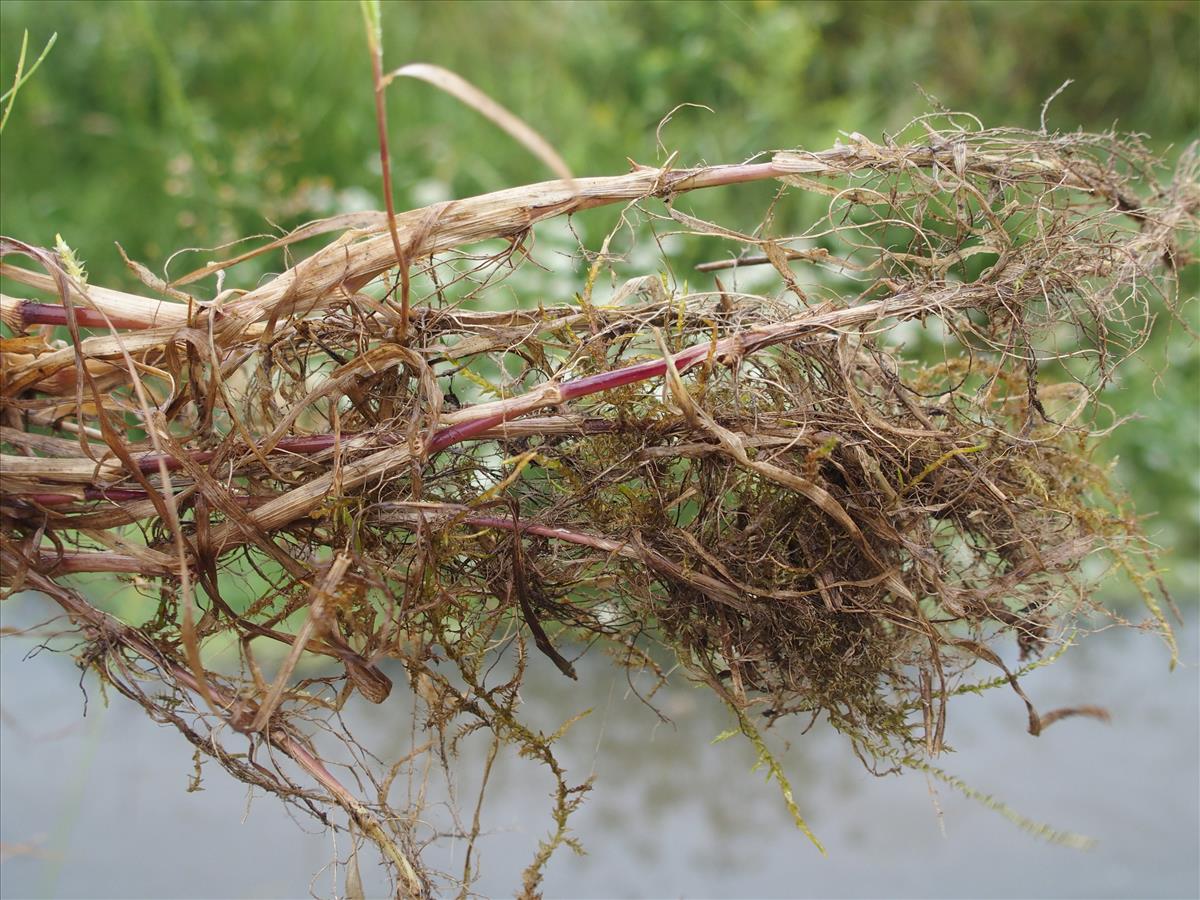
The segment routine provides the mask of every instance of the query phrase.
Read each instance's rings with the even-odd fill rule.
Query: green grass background
[[[1068,77],[1076,81],[1050,108],[1051,128],[1142,131],[1169,161],[1200,134],[1200,5],[1194,2],[886,3],[674,2],[384,3],[385,66],[425,60],[456,70],[531,123],[553,143],[578,174],[625,172],[628,158],[656,162],[655,126],[679,102],[703,103],[715,111],[682,109],[664,131],[666,145],[681,150],[677,163],[736,161],[763,149],[828,146],[844,131],[876,138],[930,108],[919,87],[949,107],[972,111],[987,124],[1037,127],[1041,103]],[[24,29],[35,54],[55,31],[58,45],[20,95],[0,144],[0,227],[5,233],[46,247],[59,232],[84,258],[95,283],[134,287],[112,242],[158,271],[176,248],[211,246],[343,210],[381,207],[369,64],[358,4],[345,2],[61,2],[6,0],[0,5],[0,76],[11,79]],[[1126,366],[1110,401],[1118,413],[1141,415],[1106,443],[1154,536],[1166,547],[1170,581],[1182,600],[1195,600],[1200,569],[1200,357],[1193,342],[1163,319],[1145,355]],[[478,115],[424,84],[401,80],[387,94],[399,208],[545,179],[545,168]],[[716,192],[704,199],[705,213],[727,222],[757,221],[765,193],[750,189]],[[1184,291],[1194,297],[1198,280],[1193,269]],[[180,275],[195,257],[172,268]]]

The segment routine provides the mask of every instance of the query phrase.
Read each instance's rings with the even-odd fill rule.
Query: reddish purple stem
[[[59,325],[64,326],[68,324],[67,310],[64,306],[26,301],[20,305],[21,321],[26,325]],[[115,314],[105,315],[96,310],[76,308],[75,315],[77,324],[82,327],[106,328],[110,327],[123,328],[146,328],[146,323],[140,320],[126,318]]]
[[[276,446],[277,450],[301,454],[311,454],[326,450],[334,446],[335,436],[330,434],[285,438],[280,439]],[[182,461],[168,454],[149,453],[137,458],[138,467],[143,473],[152,474],[158,471],[160,462],[165,463],[168,470],[174,471],[182,468]],[[215,457],[217,451],[197,451],[188,455],[192,461],[198,463],[207,463]],[[354,437],[354,433],[344,433],[339,436],[344,439]]]
[[[665,358],[631,365],[565,382],[560,389],[563,402],[592,394],[625,386],[665,374],[667,367]],[[508,413],[498,413],[445,427],[437,432],[427,446],[427,453],[436,453],[462,441],[467,440],[508,421]],[[705,359],[710,351],[710,347],[701,345],[678,353],[673,359],[677,370],[682,373]]]
[[[565,401],[625,386],[664,375],[667,370],[666,359],[657,359],[583,377],[563,383],[560,388],[561,398]],[[426,453],[433,454],[486,432],[529,410],[500,412],[444,427],[436,432],[426,445]],[[275,447],[279,450],[303,454],[320,452],[334,446],[335,435],[326,434],[281,439]],[[89,487],[84,490],[85,500],[129,501],[147,499],[144,491],[121,489],[102,489]],[[712,351],[710,346],[700,345],[680,352],[673,357],[675,367],[681,373],[700,363]],[[158,471],[159,463],[165,463],[168,469],[176,470],[182,467],[181,461],[173,456],[151,453],[138,457],[138,467],[144,473],[151,474]],[[29,499],[46,506],[66,505],[77,500],[71,494],[31,494]],[[215,451],[198,451],[190,456],[195,463],[206,463],[215,456]],[[343,434],[343,438],[353,435]]]

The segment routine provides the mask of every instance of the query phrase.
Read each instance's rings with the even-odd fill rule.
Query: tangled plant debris
[[[436,758],[450,772],[456,740],[483,729],[554,774],[553,828],[524,874],[531,895],[586,791],[554,758],[555,739],[524,724],[517,691],[529,666],[553,666],[572,679],[578,647],[603,645],[621,665],[652,669],[659,646],[725,703],[803,821],[762,733],[781,718],[827,719],[872,769],[917,768],[972,792],[937,766],[954,695],[994,687],[1017,691],[1035,734],[1064,714],[1104,715],[1093,706],[1038,713],[998,650],[1016,641],[1027,666],[1040,665],[1095,609],[1082,563],[1096,557],[1132,576],[1163,639],[1172,640],[1150,553],[1132,509],[1092,451],[1111,426],[1100,395],[1115,367],[1143,341],[1156,310],[1178,310],[1176,270],[1192,262],[1200,195],[1194,149],[1168,181],[1136,137],[986,130],[968,116],[939,115],[879,144],[857,134],[825,152],[784,151],[746,163],[547,182],[399,214],[363,213],[329,219],[168,282],[130,261],[148,289],[138,296],[93,285],[73,253],[3,238],[3,276],[28,296],[3,298],[1,549],[6,590],[39,590],[57,602],[85,642],[79,660],[236,776],[322,818],[337,806],[390,863],[399,892],[426,896],[472,880],[472,857],[455,877],[428,870],[421,849],[437,838],[395,785]],[[622,204],[619,228],[598,247],[579,246],[576,296],[540,295],[535,225],[607,204]],[[338,714],[347,703],[385,701],[394,687],[385,670],[404,673],[417,704],[413,752],[391,761],[359,748]],[[748,234],[683,212],[685,193],[771,179],[780,190]],[[616,244],[655,248],[665,239],[721,241],[728,252],[681,278],[664,256],[661,271],[630,272]],[[252,290],[222,290],[226,270],[310,238],[338,233],[332,243]],[[73,578],[99,572],[127,582],[151,601],[145,621],[124,622],[96,608]],[[821,196],[826,213],[801,233],[775,232],[780,210],[802,194]],[[334,766],[313,744],[317,730],[339,734],[354,752]],[[918,328],[940,336],[938,356],[906,354],[901,336]],[[298,665],[325,656],[338,675],[300,679]],[[231,596],[251,574],[267,587],[246,602]],[[235,647],[238,662],[216,661],[215,646]],[[1024,822],[1054,840],[1076,837]]]

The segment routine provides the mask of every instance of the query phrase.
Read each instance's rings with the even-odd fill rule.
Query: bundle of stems
[[[1102,714],[1090,705],[1039,714],[1000,653],[1009,639],[1035,659],[1095,610],[1082,562],[1097,556],[1130,573],[1168,643],[1148,541],[1094,448],[1110,427],[1100,397],[1115,366],[1142,344],[1156,310],[1177,310],[1177,270],[1191,262],[1200,203],[1195,152],[1186,153],[1170,183],[1136,137],[985,130],[968,117],[926,118],[880,144],[856,134],[825,152],[785,151],[737,165],[635,169],[626,175],[537,184],[406,212],[339,215],[168,281],[129,260],[146,289],[136,294],[93,285],[73,253],[0,238],[0,274],[23,296],[0,296],[0,560],[7,590],[34,589],[52,597],[87,640],[82,660],[237,776],[313,813],[332,803],[382,851],[403,893],[434,894],[446,886],[420,862],[429,834],[417,802],[398,809],[392,786],[457,729],[488,729],[554,773],[553,831],[525,873],[530,894],[588,785],[570,785],[547,737],[522,723],[517,692],[528,665],[548,664],[575,678],[570,648],[605,642],[624,665],[655,670],[655,648],[667,648],[689,676],[710,686],[783,784],[786,801],[807,832],[759,729],[795,715],[827,718],[872,767],[936,769],[954,695],[995,685],[1016,690],[1034,734],[1065,714]],[[379,772],[364,752],[334,766],[312,741],[317,724],[355,746],[336,713],[356,695],[384,703],[400,673],[420,702],[417,726],[435,738]],[[620,204],[618,229],[572,258],[576,295],[549,299],[541,292],[537,223]],[[767,180],[780,188],[758,227],[746,232],[684,212],[689,192]],[[617,244],[656,248],[668,235],[722,251],[682,280],[665,256],[660,271],[632,271]],[[80,589],[79,573],[107,573],[150,599],[148,616],[134,623],[103,612]],[[249,260],[335,233],[333,242],[253,289],[221,289]],[[376,796],[364,800],[333,773],[340,766]],[[240,740],[282,755],[265,760],[230,749]],[[299,679],[311,659],[325,659],[327,677]],[[966,674],[981,661],[999,674],[979,683]],[[508,653],[516,670],[497,677],[490,662]],[[234,665],[211,652],[217,643],[238,648]],[[812,224],[787,233],[778,224],[808,215]],[[253,573],[263,587],[250,597],[238,585]],[[473,848],[480,824],[461,832]]]

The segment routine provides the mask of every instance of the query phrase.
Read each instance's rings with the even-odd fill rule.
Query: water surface
[[[547,730],[584,708],[594,709],[565,739],[559,755],[577,782],[594,772],[597,785],[572,823],[588,855],[562,851],[550,862],[544,887],[547,897],[1196,897],[1200,892],[1197,856],[1200,837],[1200,695],[1195,664],[1200,646],[1195,620],[1179,631],[1186,666],[1169,674],[1165,649],[1152,635],[1112,630],[1091,637],[1052,667],[1030,674],[1024,685],[1041,709],[1088,702],[1108,706],[1114,721],[1063,720],[1037,739],[1025,733],[1025,708],[1007,689],[952,704],[945,768],[1032,818],[1097,838],[1094,850],[1082,852],[1041,842],[980,805],[939,787],[943,834],[926,779],[918,774],[877,779],[864,771],[837,734],[818,728],[804,737],[793,726],[784,760],[803,813],[830,853],[825,859],[791,824],[776,787],[751,769],[754,755],[742,740],[710,743],[731,722],[707,693],[680,682],[655,698],[674,724],[665,724],[629,693],[625,677],[597,653],[579,662],[579,683],[568,681],[538,656],[522,694],[527,718]],[[0,644],[0,841],[4,847],[0,892],[5,897],[289,897],[341,895],[343,882],[327,864],[349,845],[270,797],[251,794],[214,765],[204,766],[203,792],[185,793],[194,770],[190,745],[117,695],[105,709],[93,677],[82,680],[90,700],[85,719],[79,672],[65,655],[43,652],[26,660],[32,641],[6,637]],[[550,778],[527,761],[499,758],[483,822],[481,894],[512,895],[537,844],[550,830]],[[366,745],[400,755],[410,742],[407,702],[400,679],[392,699],[382,706],[356,705],[349,722]],[[23,594],[0,606],[5,626],[30,626],[52,612],[43,599]],[[447,841],[426,859],[452,872],[462,869],[462,846]],[[488,743],[483,735],[465,743],[463,771],[476,772]],[[458,793],[469,813],[477,782],[464,776]],[[364,854],[363,878],[378,891],[384,883]]]

